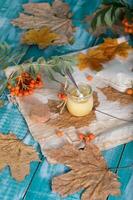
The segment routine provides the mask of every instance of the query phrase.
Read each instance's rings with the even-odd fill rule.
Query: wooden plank
[[[32,163],[30,167],[30,173],[22,182],[18,182],[12,178],[10,174],[9,175],[9,171],[8,167],[1,171],[0,176],[0,200],[20,200],[22,195],[28,186],[30,181],[31,181],[33,174],[34,176],[34,171],[35,171],[38,165],[38,163]]]
[[[63,173],[67,171],[67,168],[62,165],[49,165],[45,158],[42,163],[40,163],[39,167],[30,184],[30,186],[26,192],[24,194],[22,199],[25,200],[48,200],[80,200],[80,193],[77,193],[67,197],[66,199],[62,198],[57,194],[51,191],[51,183],[52,177],[56,176]],[[103,153],[108,163],[108,166],[111,167],[116,167],[119,161],[120,156],[123,149],[123,145],[122,145],[110,150]]]
[[[7,104],[7,105],[1,108],[0,111],[0,132],[3,133],[9,133],[9,131],[10,131],[17,135],[17,137],[22,138],[20,139],[24,138],[25,135],[27,135],[27,137],[25,137],[24,141],[26,144],[33,145],[37,150],[37,144],[33,139],[29,132],[25,122],[20,113],[16,107],[10,104]],[[12,199],[20,200],[22,195],[28,186],[35,172],[38,165],[38,162],[33,162],[31,165],[30,170],[30,174],[21,182],[19,182],[12,178],[12,177],[10,174],[9,168],[7,167],[0,171],[0,200],[14,200]]]
[[[130,166],[133,165],[133,146],[133,142],[128,143],[125,147],[125,149],[122,156],[119,166],[118,170],[118,174],[121,184],[121,192],[122,192],[121,196],[117,197],[110,197],[109,200],[133,200],[133,166],[131,167],[125,168],[121,168],[122,167]],[[120,167],[121,169],[119,169]]]

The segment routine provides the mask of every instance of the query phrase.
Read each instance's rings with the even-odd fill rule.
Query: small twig
[[[64,101],[64,102],[60,111],[60,114],[62,114],[67,102],[68,101]]]
[[[63,106],[64,102],[63,100],[58,106],[57,104],[57,108],[59,108]]]

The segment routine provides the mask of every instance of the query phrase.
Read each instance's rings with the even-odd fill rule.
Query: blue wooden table
[[[5,99],[5,104],[0,110],[0,132],[7,134],[8,132],[12,132],[17,135],[18,138],[23,138],[27,134],[23,142],[27,144],[33,145],[35,149],[39,152],[42,163],[36,162],[31,163],[30,173],[22,182],[18,182],[11,177],[10,172],[8,166],[2,171],[0,171],[0,200],[67,200],[80,200],[80,192],[70,196],[66,198],[62,198],[57,194],[53,193],[51,190],[51,183],[52,177],[63,173],[66,171],[66,167],[62,165],[49,165],[44,156],[42,156],[39,145],[32,137],[30,133],[23,117],[16,107],[10,103],[6,98],[6,94],[1,97]],[[130,166],[133,162],[133,142],[122,145],[110,150],[103,152],[104,157],[107,161],[108,165],[114,172],[118,174],[121,184],[121,188],[122,194],[118,197],[109,197],[108,200],[133,200],[133,168],[130,167],[124,168],[121,167]],[[0,0],[0,41],[6,41],[12,45],[13,49],[17,49],[20,45],[20,39],[21,31],[10,24],[10,20],[18,16],[19,13],[22,9],[22,3],[26,3],[30,1],[26,0]],[[44,50],[39,50],[35,47],[30,48],[24,47],[25,51],[25,56],[22,61],[26,60],[28,58],[33,56],[36,58],[42,55],[49,57],[53,55],[57,55],[79,50],[86,48],[94,44],[95,38],[88,34],[84,29],[81,24],[77,23],[78,29],[75,35],[76,40],[74,45],[67,45],[63,47],[50,47]],[[93,0],[93,3],[87,0],[66,0],[70,5],[71,9],[75,14],[75,19],[81,18],[87,14],[89,14],[93,12],[99,4],[101,0]],[[48,2],[43,0],[32,0],[32,2]]]
[[[41,154],[39,146],[34,140],[30,134],[27,126],[24,120],[22,115],[21,115],[16,107],[7,101],[5,101],[5,106],[0,109],[0,132],[7,133],[10,131],[16,134],[19,138],[23,138],[27,134],[23,142],[27,144],[33,145],[36,150],[40,152],[40,158],[42,161],[41,163],[35,162],[31,163],[30,173],[22,182],[18,182],[11,177],[8,167],[4,169],[4,170],[0,172],[0,200],[41,200],[64,200],[60,196],[56,194],[51,191],[51,181],[53,176],[56,176],[66,171],[66,167],[62,165],[52,165],[48,164],[47,160]],[[121,187],[122,195],[118,197],[109,197],[109,200],[133,200],[133,189],[132,191],[133,183],[133,169],[129,167],[123,168],[121,167],[130,166],[133,162],[133,142],[130,143],[122,145],[110,150],[103,152],[103,154],[110,168],[114,168],[113,171],[118,174],[121,183]],[[70,196],[64,199],[66,200],[80,200],[80,193],[75,194]]]

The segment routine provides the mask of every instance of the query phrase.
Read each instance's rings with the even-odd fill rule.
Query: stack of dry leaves
[[[39,161],[38,155],[36,151],[34,150],[32,146],[29,146],[23,143],[22,142],[21,140],[17,139],[17,137],[13,134],[11,133],[7,135],[0,133],[0,169],[1,171],[4,167],[9,166],[10,168],[12,177],[19,181],[22,181],[27,174],[28,176],[30,169],[30,162],[35,161]]]
[[[119,44],[117,39],[114,39],[109,38],[105,39],[104,43],[98,46],[97,48],[88,50],[86,54],[81,53],[78,55],[79,67],[81,69],[83,69],[89,67],[93,70],[100,71],[103,67],[103,63],[104,63],[113,59],[116,55],[121,56],[125,58],[128,56],[128,51],[132,49],[133,48],[129,46],[127,42],[123,42]]]
[[[94,144],[90,143],[89,142],[84,150],[81,150],[75,148],[75,147],[69,144],[68,146],[68,144],[58,149],[47,150],[46,153],[48,157],[52,163],[62,163],[68,166],[71,170],[67,173],[54,178],[52,182],[52,187],[53,191],[57,192],[62,196],[64,197],[70,194],[72,194],[81,190],[82,189],[84,189],[81,200],[106,200],[109,194],[114,195],[119,195],[120,191],[119,186],[120,188],[120,184],[117,179],[117,175],[113,173],[108,169],[105,161],[101,154],[100,150]]]
[[[48,46],[51,45],[61,45],[67,43],[71,41],[73,35],[74,27],[72,26],[71,15],[69,11],[69,6],[65,3],[64,3],[60,0],[55,0],[52,5],[52,6],[48,3],[29,3],[24,5],[24,13],[20,14],[19,18],[16,19],[12,21],[12,24],[21,28],[22,29],[28,30],[22,37],[22,42],[30,45],[35,44],[39,45],[39,47],[43,48]]]

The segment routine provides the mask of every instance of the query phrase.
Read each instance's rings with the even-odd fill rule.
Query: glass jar
[[[77,94],[77,89],[75,87],[71,86],[68,89],[67,94],[68,98],[67,103],[67,108],[70,113],[75,116],[84,116],[88,114],[92,111],[93,105],[93,95],[92,88],[87,84],[79,84],[78,86],[80,91],[83,95],[83,97],[79,97],[78,92]]]

